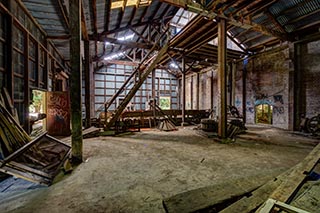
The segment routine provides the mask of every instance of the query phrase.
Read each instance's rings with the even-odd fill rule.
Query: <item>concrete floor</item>
[[[0,193],[0,212],[43,212],[47,213],[88,212],[165,212],[162,203],[163,199],[185,191],[224,182],[229,180],[263,174],[278,174],[296,164],[307,155],[318,142],[318,140],[297,135],[278,129],[272,129],[262,126],[251,126],[245,134],[240,136],[235,143],[223,144],[216,142],[211,138],[206,138],[198,134],[194,127],[187,127],[171,132],[161,132],[157,130],[148,130],[118,137],[98,137],[84,140],[84,158],[85,162],[80,165],[70,174],[63,177],[51,186],[5,193]]]

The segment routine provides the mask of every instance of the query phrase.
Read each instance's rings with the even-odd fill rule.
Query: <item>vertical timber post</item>
[[[85,66],[85,100],[86,118],[86,128],[89,128],[91,125],[91,90],[90,92],[91,85],[91,81],[92,81],[91,77],[90,66],[91,62],[90,51],[90,45],[89,41],[85,40],[84,43],[84,48]]]
[[[185,120],[185,111],[186,95],[186,78],[185,74],[186,76],[185,69],[185,60],[183,56],[182,61],[182,102],[181,100],[182,108],[182,121],[181,126],[184,126]]]
[[[218,23],[218,86],[218,90],[219,97],[218,101],[219,103],[218,107],[219,111],[219,117],[218,136],[223,139],[227,137],[227,112],[226,107],[227,103],[226,82],[226,32],[226,20],[224,19],[220,19]]]
[[[152,80],[151,85],[152,83],[151,87],[152,85],[152,94],[151,94],[152,96],[153,104],[159,104],[157,103],[156,102],[156,94],[155,85],[156,71],[154,68],[152,71]],[[152,107],[153,114],[153,118],[154,126],[156,126],[156,111],[155,107]]]
[[[294,98],[293,103],[294,101],[293,108],[294,113],[293,124],[294,130],[299,130],[300,122],[300,118],[302,114],[305,114],[305,100],[303,97],[305,96],[303,92],[303,84],[304,80],[303,78],[301,64],[302,45],[301,43],[297,43],[295,44],[294,45],[294,78],[293,76],[294,82]]]
[[[197,72],[196,77],[196,105],[197,105],[196,109],[199,110],[200,110],[200,74],[201,73]]]
[[[231,69],[231,79],[232,77],[231,83],[232,81],[231,88],[231,105],[234,106],[236,105],[235,101],[236,81],[236,63],[233,61],[231,65],[232,66]]]
[[[72,163],[76,164],[80,164],[82,161],[82,151],[83,147],[82,134],[82,125],[81,94],[82,86],[81,88],[82,78],[81,49],[80,41],[81,43],[81,1],[77,0],[69,0],[69,7],[70,15],[69,19],[70,23],[70,36],[71,34],[70,43],[70,53],[71,75],[70,82],[71,86],[71,90],[70,94],[72,94],[71,99],[71,112],[72,134]]]

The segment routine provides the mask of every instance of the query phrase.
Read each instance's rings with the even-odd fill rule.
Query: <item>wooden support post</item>
[[[182,121],[181,126],[184,126],[185,120],[185,112],[186,106],[185,108],[186,100],[186,74],[185,70],[186,72],[185,65],[185,60],[183,56],[182,61],[182,98],[181,102],[182,108]]]
[[[13,17],[10,15],[5,15],[5,17],[7,22],[8,23],[4,25],[6,28],[6,37],[7,45],[5,45],[6,49],[5,60],[8,62],[6,66],[7,72],[7,83],[5,83],[6,88],[7,87],[9,94],[12,99],[14,98],[14,85],[13,81],[14,81],[13,61]],[[9,11],[12,12],[12,0],[8,0],[7,3]]]
[[[159,104],[155,102],[156,100],[156,92],[155,88],[156,84],[155,85],[156,70],[154,70],[156,69],[152,70],[152,83],[151,81],[152,85],[151,84],[152,88],[152,99],[154,104]],[[156,111],[154,107],[151,109],[153,110],[153,114],[154,126],[156,126]]]
[[[220,19],[218,23],[218,86],[218,91],[219,97],[218,101],[219,103],[218,107],[219,113],[219,121],[218,132],[218,136],[222,138],[226,138],[227,136],[227,103],[226,72],[226,20],[224,19]]]
[[[243,119],[243,123],[246,123],[246,90],[247,74],[247,69],[246,67],[247,59],[244,59],[243,71],[242,78],[242,109]]]
[[[29,77],[29,64],[28,66],[29,58],[29,42],[30,42],[28,34],[24,32],[24,37],[25,41],[24,48],[24,55],[25,59],[24,62],[24,104],[23,108],[24,108],[22,117],[23,119],[19,121],[22,123],[23,123],[23,127],[25,131],[29,134],[31,133],[30,131],[29,112],[30,96]]]
[[[196,109],[199,110],[200,110],[200,75],[199,71],[196,75],[196,107],[197,105]]]
[[[86,128],[92,127],[91,126],[91,101],[92,103],[91,97],[91,93],[90,89],[92,80],[91,78],[90,67],[91,62],[90,51],[90,46],[89,41],[85,40],[84,43],[84,48],[85,66],[85,100],[86,118],[86,122],[85,124]]]
[[[210,106],[212,110],[214,107],[214,103],[213,99],[214,93],[214,85],[213,87],[214,83],[213,84],[214,80],[214,76],[213,73],[214,71],[211,72],[210,83]],[[214,115],[217,116],[217,115],[218,114]]]
[[[231,65],[232,66],[231,69],[231,79],[232,77],[231,83],[232,81],[231,86],[231,105],[234,106],[236,105],[235,100],[235,96],[236,80],[236,63],[233,61]]]
[[[194,108],[194,103],[193,105],[194,97],[194,85],[193,80],[194,76],[192,74],[190,77],[190,109],[193,110]]]
[[[301,50],[302,46],[301,43],[296,43],[298,44],[294,44],[294,74],[294,102],[294,106],[293,104],[294,112],[294,128],[295,130],[299,130],[300,124],[300,119],[301,115],[306,113],[305,105],[305,99],[301,98],[305,96],[302,95],[304,91],[303,84],[303,76],[301,66]]]
[[[81,87],[82,79],[81,48],[80,44],[81,36],[81,1],[75,0],[70,0],[69,3],[70,12],[69,16],[70,26],[70,36],[71,34],[70,43],[70,56],[71,72],[71,76],[70,80],[71,90],[70,94],[72,94],[71,99],[71,112],[72,134],[72,161],[74,164],[78,164],[82,162],[82,151],[83,147],[82,134],[82,112],[81,95],[82,85]]]

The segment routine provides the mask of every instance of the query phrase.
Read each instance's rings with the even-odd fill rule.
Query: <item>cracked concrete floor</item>
[[[165,212],[162,203],[163,199],[185,191],[220,183],[228,180],[262,174],[280,173],[296,164],[306,156],[319,141],[293,134],[287,131],[258,126],[248,128],[248,133],[240,136],[235,143],[223,144],[216,142],[211,138],[206,138],[198,134],[194,127],[187,127],[171,132],[163,132],[156,130],[149,130],[127,135],[115,137],[97,137],[84,140],[84,162],[74,169],[72,173],[63,177],[51,186],[20,191],[12,193],[1,193],[0,212],[43,212],[47,213],[94,212]]]

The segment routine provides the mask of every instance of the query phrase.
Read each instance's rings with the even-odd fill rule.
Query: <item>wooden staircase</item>
[[[139,78],[134,85],[130,91],[114,112],[111,119],[109,121],[105,126],[105,130],[109,130],[112,125],[114,125],[115,121],[118,120],[119,117],[130,101],[139,89],[150,73],[155,69],[157,64],[161,60],[163,55],[167,52],[168,48],[168,44],[165,44],[158,52],[157,54],[154,54],[154,51],[150,51],[150,58],[148,58],[145,62],[138,66],[138,67],[131,75],[120,89],[110,100],[106,106],[106,110],[116,98],[122,91],[133,76],[139,71]],[[158,45],[154,45],[154,50],[157,46]]]

